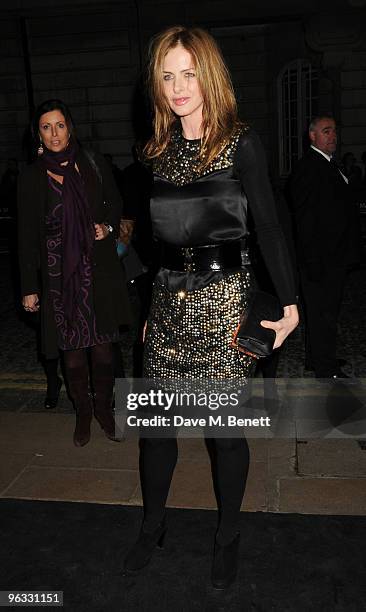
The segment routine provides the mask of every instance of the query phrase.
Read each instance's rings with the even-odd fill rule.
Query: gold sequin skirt
[[[244,379],[251,375],[253,367],[253,359],[241,353],[231,346],[232,338],[246,304],[251,284],[250,272],[244,269],[228,275],[217,282],[211,282],[207,286],[190,291],[182,290],[174,292],[168,290],[158,279],[154,285],[151,308],[148,320],[144,354],[144,377],[165,379],[200,378],[217,380]]]

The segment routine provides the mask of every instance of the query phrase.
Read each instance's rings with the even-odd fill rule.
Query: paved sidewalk
[[[0,350],[0,497],[12,498],[61,500],[138,505],[142,503],[138,475],[138,444],[133,440],[116,443],[107,440],[94,421],[91,443],[80,450],[73,446],[74,411],[63,387],[57,410],[48,412],[43,409],[45,390],[45,376],[36,356],[36,335],[24,317],[15,310],[6,256],[0,256],[0,312],[3,325]],[[330,416],[326,388],[318,389],[311,404],[303,392],[298,394],[297,408],[300,416],[312,414],[312,420],[299,418],[290,437],[276,440],[249,440],[252,458],[243,509],[247,511],[291,512],[325,514],[366,514],[366,420],[364,391],[357,393],[350,387],[337,403],[333,401]],[[181,439],[179,443],[180,455],[168,501],[170,506],[190,508],[216,508],[212,487],[209,459],[202,440]],[[366,267],[350,274],[340,318],[340,354],[349,361],[348,372],[366,380]],[[303,329],[300,325],[287,343],[281,357],[279,377],[294,378],[312,377],[303,369]],[[133,331],[124,335],[122,344],[127,375],[131,375],[130,359]]]
[[[44,413],[16,413],[3,411],[0,415],[0,497],[5,498],[92,502],[116,504],[142,505],[138,473],[138,442],[131,439],[116,443],[105,438],[97,423],[93,420],[92,439],[84,448],[74,448],[72,441],[74,416],[70,414]],[[299,441],[292,439],[250,439],[251,461],[248,484],[243,505],[244,511],[260,511],[362,515],[366,513],[366,451],[356,439],[334,439]],[[168,501],[169,506],[181,508],[202,508],[211,509],[216,507],[212,486],[209,458],[203,441],[199,439],[179,439],[179,457]]]

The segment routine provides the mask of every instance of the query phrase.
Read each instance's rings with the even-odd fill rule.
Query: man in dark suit
[[[355,263],[357,236],[357,222],[350,188],[347,180],[333,160],[337,144],[336,122],[331,115],[323,115],[314,118],[309,127],[310,149],[298,163],[290,177],[289,188],[295,224],[297,253],[302,294],[304,305],[307,331],[306,336],[306,364],[320,378],[332,378],[345,377],[336,358],[337,322],[347,270],[350,264]]]

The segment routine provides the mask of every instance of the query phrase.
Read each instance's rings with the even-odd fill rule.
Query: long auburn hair
[[[199,158],[201,167],[205,168],[220,152],[239,124],[236,100],[229,72],[217,43],[207,31],[199,28],[188,28],[181,26],[173,26],[156,35],[151,41],[149,53],[148,76],[149,90],[154,112],[153,122],[154,134],[143,149],[147,158],[155,158],[162,154],[169,142],[177,117],[170,108],[163,89],[163,65],[166,54],[172,49],[181,45],[191,54],[203,100],[202,137]]]

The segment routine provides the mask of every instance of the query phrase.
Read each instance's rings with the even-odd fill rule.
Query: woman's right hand
[[[23,306],[26,311],[33,312],[37,312],[39,309],[39,299],[38,294],[31,294],[23,297],[22,302]]]

